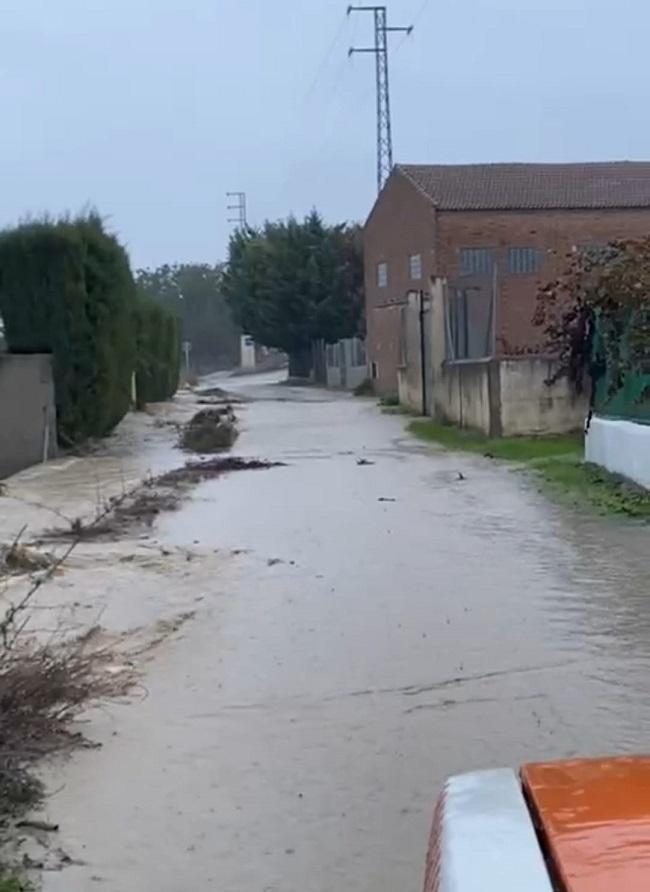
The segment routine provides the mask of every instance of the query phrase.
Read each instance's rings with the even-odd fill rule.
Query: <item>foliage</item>
[[[138,287],[143,294],[181,319],[181,338],[191,344],[191,362],[193,367],[201,371],[232,367],[239,363],[240,349],[240,330],[233,321],[232,314],[223,294],[223,271],[221,266],[211,266],[207,264],[183,264],[179,265],[165,265],[153,270],[138,270],[136,277]]]
[[[33,888],[31,885],[14,874],[0,873],[0,892],[26,892]]]
[[[540,292],[534,323],[545,328],[548,349],[559,357],[559,367],[555,378],[567,375],[579,391],[587,375],[595,384],[607,373],[610,394],[622,388],[628,375],[650,372],[650,236],[644,239],[617,241],[603,248],[591,248],[573,254],[566,272],[561,278],[549,284]]]
[[[438,443],[448,449],[465,451],[489,457],[523,464],[532,471],[546,491],[558,500],[577,508],[603,514],[616,514],[650,521],[650,492],[623,478],[595,465],[583,461],[582,435],[565,435],[538,437],[489,438],[477,432],[417,419],[409,424],[408,430],[420,439]]]
[[[546,460],[535,467],[536,472],[540,475],[544,488],[559,500],[579,508],[585,507],[602,514],[624,515],[628,517],[650,521],[650,491],[639,486],[594,464],[582,462],[578,457],[570,461]]]
[[[455,449],[476,453],[490,457],[509,461],[526,462],[567,455],[580,455],[582,450],[582,435],[560,435],[529,437],[505,437],[491,438],[470,429],[440,424],[426,420],[414,420],[408,426],[409,431],[421,439],[438,443],[446,448]]]
[[[74,219],[46,220],[26,223],[0,234],[0,305],[9,351],[17,353],[52,352],[59,432],[65,443],[76,442],[90,436],[101,436],[109,432],[128,410],[130,402],[130,382],[134,361],[133,311],[135,288],[126,251],[114,236],[106,232],[101,218],[95,213]]]
[[[136,351],[136,389],[138,406],[142,407],[145,403],[167,400],[177,391],[180,370],[181,348],[180,320],[171,312],[143,295],[139,295],[135,311]]]
[[[229,249],[229,264],[224,279],[225,292],[235,317],[245,332],[264,345],[281,349],[290,355],[290,375],[304,376],[311,368],[310,352],[312,341],[322,339],[329,343],[358,334],[363,300],[363,263],[359,228],[346,225],[326,226],[315,210],[302,223],[291,217],[287,221],[267,222],[260,228],[239,229],[232,236]]]

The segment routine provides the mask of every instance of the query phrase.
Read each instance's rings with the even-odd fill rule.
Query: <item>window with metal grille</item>
[[[420,254],[409,255],[409,275],[411,280],[420,280],[422,277],[422,258]]]
[[[473,275],[490,274],[493,268],[494,260],[493,250],[489,248],[460,248],[460,275]]]
[[[540,253],[536,248],[528,247],[512,247],[508,249],[508,272],[512,274],[519,275],[533,274],[539,271],[540,263]]]
[[[377,264],[377,286],[381,288],[387,287],[388,283],[388,265],[385,261]]]

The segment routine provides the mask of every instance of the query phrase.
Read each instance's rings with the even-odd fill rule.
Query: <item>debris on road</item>
[[[175,486],[185,484],[197,484],[202,481],[215,478],[229,472],[248,470],[262,470],[286,466],[285,462],[270,461],[255,459],[249,459],[233,456],[229,456],[201,461],[189,462],[184,466],[164,473],[153,479],[153,484],[157,486]]]
[[[375,464],[375,462],[369,460],[364,458],[359,458],[356,462],[358,466],[370,466]]]
[[[59,832],[59,824],[54,824],[49,822],[33,819],[29,820],[25,819],[17,822],[16,827],[20,829],[28,829],[43,832]]]
[[[54,559],[51,555],[23,545],[15,540],[10,546],[0,545],[0,577],[4,575],[16,575],[26,573],[31,573],[41,570],[45,570],[52,566]]]
[[[395,498],[385,497],[379,497],[377,501],[380,502],[388,502],[393,503],[397,501]]]
[[[230,456],[190,462],[183,466],[147,479],[132,489],[110,500],[90,519],[75,518],[68,526],[48,529],[40,538],[44,541],[56,541],[61,540],[79,542],[106,538],[115,540],[126,534],[136,525],[151,526],[160,513],[177,509],[182,497],[182,489],[233,471],[266,469],[283,465],[285,463]],[[21,546],[21,554],[43,556],[31,549],[25,551]],[[0,575],[2,575],[3,557],[0,548]],[[32,569],[45,569],[44,565]]]
[[[236,417],[231,405],[227,404],[223,409],[215,408],[203,409],[196,413],[182,430],[179,444],[182,449],[199,453],[208,453],[220,451],[230,448],[234,443],[238,435],[236,424]]]
[[[210,387],[197,390],[196,394],[199,398],[198,402],[200,403],[202,399],[209,398],[213,399],[216,403],[221,402],[225,404],[242,404],[251,400],[235,394],[220,387]]]
[[[161,512],[175,510],[178,506],[180,498],[177,494],[156,491],[151,481],[145,481],[139,486],[121,496],[111,499],[95,517],[87,521],[77,517],[68,527],[49,529],[42,537],[47,541],[60,540],[87,541],[105,538],[118,538],[123,535],[135,524],[150,526]]]

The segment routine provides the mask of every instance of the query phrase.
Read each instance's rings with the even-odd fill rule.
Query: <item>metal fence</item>
[[[650,361],[638,363],[633,370],[622,369],[612,358],[618,356],[625,365],[629,357],[629,348],[627,337],[609,332],[604,324],[597,323],[594,341],[594,356],[598,367],[602,370],[595,385],[593,402],[595,411],[601,415],[650,424]]]

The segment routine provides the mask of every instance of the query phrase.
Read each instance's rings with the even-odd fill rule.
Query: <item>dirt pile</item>
[[[182,430],[179,444],[184,450],[207,454],[220,451],[230,448],[234,443],[238,435],[236,424],[236,417],[231,405],[228,404],[222,408],[215,407],[199,410]]]

